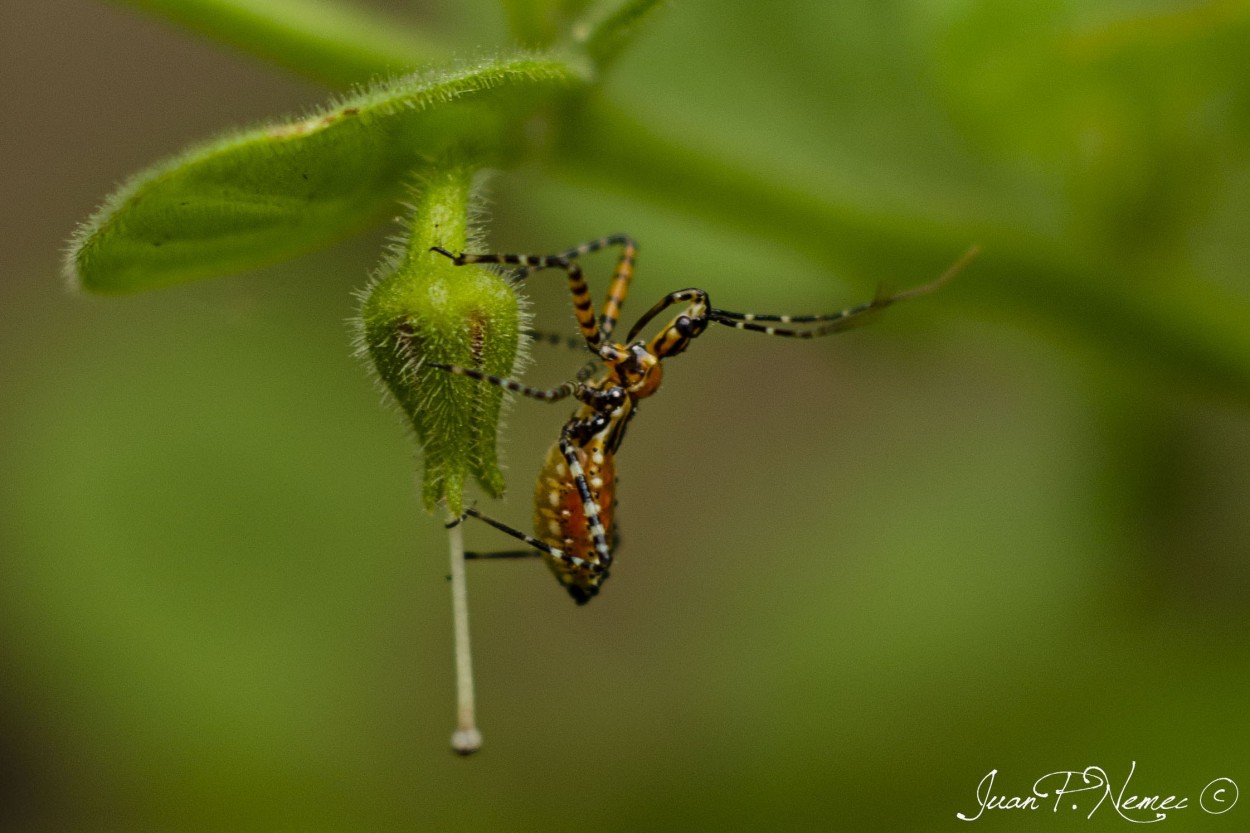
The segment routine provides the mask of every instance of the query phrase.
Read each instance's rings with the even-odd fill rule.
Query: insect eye
[[[706,328],[707,324],[707,318],[703,316],[695,318],[685,315],[677,317],[674,326],[678,333],[685,338],[694,338],[702,334]]]

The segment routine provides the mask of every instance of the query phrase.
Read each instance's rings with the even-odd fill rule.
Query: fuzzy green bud
[[[429,366],[431,362],[474,369],[497,376],[511,377],[517,357],[521,315],[516,294],[503,276],[475,265],[455,266],[450,259],[429,250],[436,245],[454,252],[481,248],[471,227],[473,170],[453,165],[429,171],[416,190],[408,238],[383,267],[364,294],[360,317],[362,345],[384,386],[410,420],[424,454],[423,502],[429,511],[442,501],[454,515],[462,512],[464,487],[470,474],[490,496],[498,497],[504,491],[504,480],[497,461],[496,436],[503,391],[498,387]]]

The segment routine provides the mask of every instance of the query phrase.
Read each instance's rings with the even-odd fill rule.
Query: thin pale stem
[[[457,727],[451,738],[452,749],[459,754],[468,755],[478,751],[482,742],[481,734],[476,725],[475,710],[475,698],[471,654],[467,599],[467,589],[462,526],[458,524],[448,529],[455,646],[455,656],[457,683]]]

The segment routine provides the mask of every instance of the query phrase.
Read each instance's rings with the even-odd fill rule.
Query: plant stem
[[[212,39],[243,50],[332,87],[346,88],[388,73],[397,74],[446,57],[446,51],[424,38],[420,33],[381,18],[378,14],[327,0],[149,0],[115,0],[176,22]]]
[[[593,6],[578,20],[573,24],[571,35],[573,45],[587,54],[600,69],[612,61],[628,44],[637,33],[643,20],[663,5],[664,0],[603,0]]]
[[[452,749],[459,754],[468,755],[478,751],[482,742],[481,734],[476,725],[475,712],[475,697],[473,680],[467,600],[467,590],[462,527],[458,524],[448,529],[455,646],[455,654],[457,685],[457,727],[451,738]]]
[[[544,47],[554,41],[559,32],[565,4],[557,0],[502,0],[501,4],[506,15],[511,33],[518,44],[529,48]]]

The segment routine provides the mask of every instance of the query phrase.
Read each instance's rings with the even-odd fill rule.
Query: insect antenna
[[[816,315],[784,315],[741,313],[711,308],[708,312],[708,320],[725,326],[784,337],[799,338],[811,338],[835,333],[865,323],[871,315],[899,301],[932,293],[949,282],[979,254],[980,246],[973,245],[934,281],[903,291],[892,292],[882,284],[871,301],[830,314]],[[810,329],[794,329],[788,326],[778,327],[773,325],[819,324]]]

